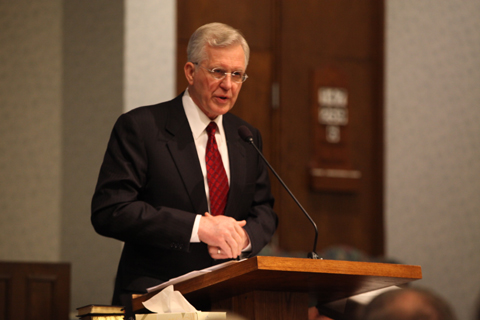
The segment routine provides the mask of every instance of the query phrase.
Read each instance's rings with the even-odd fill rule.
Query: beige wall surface
[[[387,0],[386,33],[386,243],[388,255],[404,263],[422,265],[424,279],[415,284],[432,288],[441,294],[454,305],[459,319],[470,319],[480,290],[480,173],[480,2],[473,0],[466,1],[436,0]]]
[[[176,91],[175,85],[176,81],[175,59],[176,55],[176,0],[145,0],[141,1],[135,0],[125,0],[125,45],[124,56],[124,110],[128,111],[139,106],[148,105],[172,99]]]
[[[0,242],[0,259],[18,261],[58,261],[60,257],[60,239],[58,235],[61,227],[61,212],[60,208],[62,159],[61,149],[62,137],[61,132],[62,98],[62,40],[61,0],[57,1],[38,1],[31,3],[26,1],[0,2]]]
[[[93,303],[110,303],[115,273],[121,247],[118,241],[102,237],[95,233],[90,222],[90,204],[109,135],[114,122],[123,111],[124,9],[123,1],[95,1],[65,0],[63,4],[63,25],[62,42],[63,46],[62,135],[62,153],[63,157],[61,210],[62,214],[60,238],[61,242],[61,259],[72,263],[71,296],[71,309]]]

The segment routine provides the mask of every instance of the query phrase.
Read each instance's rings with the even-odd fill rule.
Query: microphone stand
[[[316,252],[316,248],[318,237],[318,229],[316,224],[307,212],[293,194],[283,181],[270,164],[266,159],[263,154],[258,148],[253,141],[253,137],[247,137],[245,140],[251,144],[257,151],[267,165],[282,185],[293,199],[302,211],[312,224],[315,230],[315,239],[313,247],[313,251],[308,253],[307,257],[311,259],[322,259]]]

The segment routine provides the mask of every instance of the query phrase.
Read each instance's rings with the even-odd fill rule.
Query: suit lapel
[[[208,206],[206,196],[203,177],[195,145],[189,124],[182,105],[181,98],[175,100],[176,103],[170,106],[169,115],[165,129],[171,135],[171,139],[167,143],[167,147],[177,167],[191,201],[196,213],[202,214],[208,210]]]
[[[246,169],[246,151],[245,149],[246,143],[240,139],[237,131],[238,129],[232,122],[229,114],[225,114],[223,118],[223,124],[227,142],[230,166],[230,187],[229,194],[225,211],[225,215],[235,217],[239,214],[236,211],[238,204],[241,200],[242,191],[245,185]]]
[[[173,104],[169,108],[169,116],[165,126],[166,131],[172,136],[167,142],[167,147],[177,167],[193,206],[197,213],[202,214],[208,210],[208,206],[202,173],[195,145],[189,124],[184,111],[180,96],[175,99]],[[239,214],[236,211],[241,200],[241,195],[245,185],[246,169],[246,143],[239,136],[237,131],[238,129],[232,121],[229,114],[223,116],[223,122],[227,143],[230,166],[230,189],[227,203],[225,211],[225,215],[235,217]]]

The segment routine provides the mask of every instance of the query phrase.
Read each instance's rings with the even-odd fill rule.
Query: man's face
[[[193,100],[204,113],[212,120],[218,116],[226,113],[234,106],[243,83],[232,82],[230,75],[226,75],[224,79],[218,80],[213,77],[207,69],[220,68],[228,72],[232,72],[236,71],[245,72],[245,58],[243,49],[240,44],[228,47],[220,48],[215,48],[208,46],[205,49],[208,59],[201,62],[196,66],[191,62],[187,63],[184,68],[185,73],[189,86],[189,93]]]

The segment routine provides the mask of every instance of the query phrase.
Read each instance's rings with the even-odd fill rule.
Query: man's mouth
[[[228,99],[228,97],[226,96],[217,96],[217,98],[223,101],[229,100]]]

